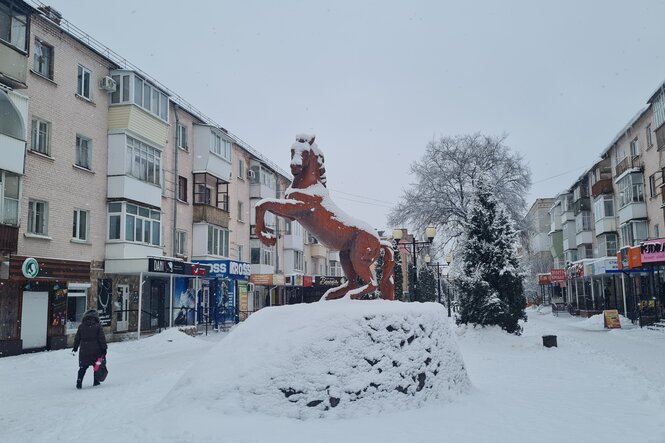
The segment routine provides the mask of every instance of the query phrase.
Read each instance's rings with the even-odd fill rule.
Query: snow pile
[[[265,308],[254,314],[211,350],[181,381],[164,402],[165,408],[176,407],[186,398],[223,413],[233,413],[241,410],[302,419],[324,417],[353,417],[358,415],[419,407],[431,399],[450,400],[469,389],[470,381],[442,305],[432,303],[401,303],[381,300],[369,301],[345,301]]]

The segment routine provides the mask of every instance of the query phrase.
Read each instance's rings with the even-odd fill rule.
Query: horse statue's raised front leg
[[[308,205],[300,201],[285,199],[265,199],[259,201],[255,208],[256,219],[255,230],[255,234],[258,236],[262,243],[268,246],[274,246],[276,243],[276,235],[266,231],[265,222],[265,214],[267,211],[279,216],[293,220],[298,218],[309,211]]]

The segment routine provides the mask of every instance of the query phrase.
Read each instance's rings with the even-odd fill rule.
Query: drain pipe
[[[177,222],[177,204],[179,192],[179,181],[178,168],[179,164],[178,159],[178,142],[179,120],[178,113],[179,107],[177,103],[174,103],[174,110],[176,126],[176,129],[174,141],[174,189],[173,208],[172,219],[173,217],[172,240],[172,257],[176,257],[176,240],[177,228],[176,230]]]

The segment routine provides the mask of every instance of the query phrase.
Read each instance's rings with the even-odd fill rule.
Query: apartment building
[[[97,308],[108,340],[120,340],[178,325],[235,323],[263,306],[308,301],[306,289],[340,284],[338,257],[320,245],[305,248],[315,241],[296,223],[267,214],[267,227],[280,237],[276,248],[263,246],[253,234],[255,202],[262,198],[282,198],[290,181],[288,175],[254,149],[196,109],[180,96],[71,24],[49,7],[34,8],[21,0],[0,0],[0,149],[0,311],[0,356],[41,349],[57,349],[69,345],[86,309]]]

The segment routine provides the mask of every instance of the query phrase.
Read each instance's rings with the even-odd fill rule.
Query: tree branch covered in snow
[[[518,230],[522,230],[523,217],[526,207],[526,195],[531,183],[531,173],[522,156],[513,152],[504,143],[506,136],[496,137],[478,133],[470,135],[447,136],[429,143],[421,160],[411,165],[411,172],[416,180],[405,191],[397,205],[390,213],[388,221],[395,226],[409,224],[418,231],[431,223],[438,225],[439,239],[444,244],[461,236],[468,221],[474,189],[480,176],[486,175],[494,188],[497,200],[505,205],[509,215]]]

